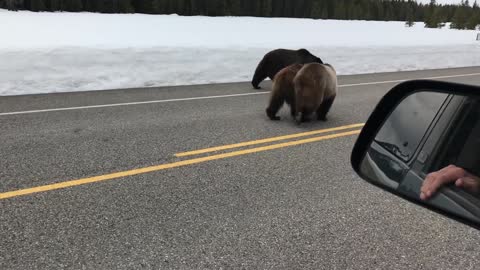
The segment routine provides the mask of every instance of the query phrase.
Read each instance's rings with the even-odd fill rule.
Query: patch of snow
[[[443,29],[426,29],[421,22],[410,28],[405,27],[403,22],[382,22],[240,17],[216,17],[165,15],[72,13],[37,13],[25,11],[13,12],[0,10],[0,95],[5,95],[92,90],[152,86],[180,85],[243,81],[250,81],[256,66],[265,53],[276,48],[307,49],[335,67],[340,74],[349,74],[480,65],[480,42],[475,40],[477,31]]]

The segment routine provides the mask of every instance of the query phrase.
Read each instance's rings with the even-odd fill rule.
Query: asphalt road
[[[439,79],[480,85],[480,67],[467,68],[345,76],[339,78],[341,88],[327,122],[314,122],[296,126],[283,108],[280,122],[269,121],[264,112],[268,99],[268,94],[252,89],[249,83],[100,91],[9,97],[0,97],[0,269],[296,269],[480,269],[480,232],[392,196],[362,181],[351,169],[348,159],[357,135],[341,135],[359,129],[354,127],[324,133],[188,156],[178,157],[176,153],[287,135],[364,123],[380,98],[400,80],[435,77]],[[315,141],[292,146],[291,142],[333,134]],[[263,82],[266,91],[271,83]]]

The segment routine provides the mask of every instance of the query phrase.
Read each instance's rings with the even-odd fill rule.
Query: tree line
[[[480,23],[480,11],[477,1],[472,5],[466,0],[459,5],[439,5],[433,0],[427,5],[411,0],[282,0],[0,0],[0,7],[12,10],[53,11],[116,13],[175,14],[187,16],[197,15],[212,16],[246,16],[269,17],[285,17],[323,19],[357,20],[392,21],[406,21],[408,26],[412,26],[415,21],[424,21],[426,27],[443,27],[445,22],[452,22],[451,27],[459,29],[475,29]]]

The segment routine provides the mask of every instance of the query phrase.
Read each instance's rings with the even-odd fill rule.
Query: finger
[[[430,182],[429,182],[425,192],[426,192],[428,197],[429,197],[436,192],[440,188],[446,184],[455,182],[455,181],[459,178],[454,175],[448,174],[438,174],[440,175]]]
[[[424,197],[427,199],[431,197],[432,195],[436,193],[439,188],[446,184],[456,182],[460,178],[464,176],[465,172],[460,168],[453,166],[449,166],[439,171],[432,173],[428,175],[423,183],[421,188],[421,192],[424,193]]]
[[[439,176],[439,172],[435,172],[427,175],[423,183],[422,182],[421,191],[422,193],[426,193],[430,188],[430,187],[434,181],[438,181],[436,180]]]
[[[424,182],[422,183],[421,192],[425,193],[425,194],[428,198],[432,192],[434,193],[440,186],[448,182],[448,175],[444,172],[436,172],[428,174]]]
[[[441,170],[441,171],[450,170],[455,168],[459,168],[455,165],[451,164],[452,165],[449,165]]]
[[[424,192],[421,192],[420,195],[420,199],[425,200],[427,200],[435,194],[432,191],[428,190]]]
[[[441,173],[446,173],[455,169],[460,168],[454,165],[448,165],[448,166],[441,169],[436,172]]]
[[[461,178],[455,181],[455,186],[459,188],[463,188],[464,186],[464,182],[463,178]]]
[[[427,191],[431,190],[434,182],[438,181],[438,180],[441,176],[441,174],[443,174],[447,171],[452,169],[452,165],[450,165],[448,166],[443,168],[437,171],[429,173],[422,184],[421,189],[421,197],[425,198],[426,200],[427,196]]]
[[[480,189],[480,183],[475,179],[469,177],[465,177],[459,179],[455,182],[456,186],[465,190],[472,193],[478,193],[478,192]]]

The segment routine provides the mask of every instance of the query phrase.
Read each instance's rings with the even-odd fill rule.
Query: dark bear
[[[267,116],[272,120],[280,120],[280,117],[276,116],[277,112],[278,112],[285,102],[290,106],[292,116],[296,115],[295,114],[294,87],[293,81],[298,71],[302,68],[303,64],[293,64],[282,69],[276,74],[273,80],[273,84],[270,99],[269,105],[266,110]]]
[[[310,63],[304,65],[298,72],[293,81],[294,85],[295,98],[295,115],[294,117],[297,123],[308,121],[311,114],[316,112],[318,120],[327,121],[327,114],[332,106],[336,96],[338,83],[335,69],[331,65],[327,64]]]
[[[264,79],[268,77],[273,80],[276,74],[282,69],[290,65],[297,63],[301,64],[310,63],[314,62],[324,64],[320,58],[313,55],[307,50],[302,48],[298,50],[278,49],[268,52],[263,58],[258,65],[255,71],[252,81],[252,86],[256,89],[260,89],[259,85]]]

